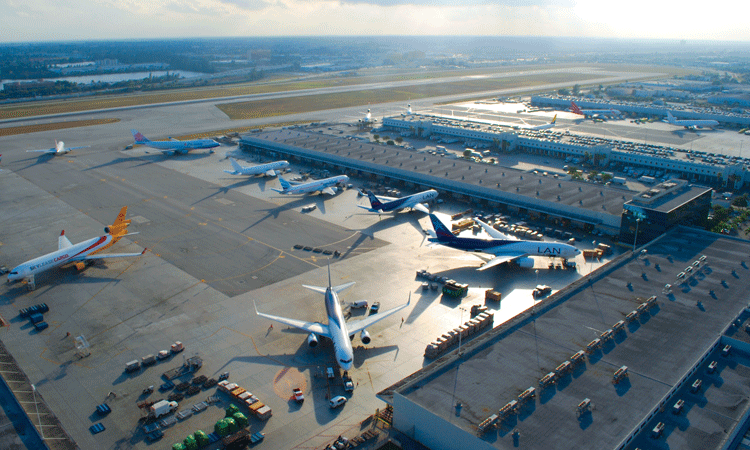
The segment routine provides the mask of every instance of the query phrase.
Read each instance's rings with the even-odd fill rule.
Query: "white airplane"
[[[235,170],[224,170],[224,172],[234,175],[261,175],[274,177],[279,173],[278,171],[289,166],[288,162],[284,160],[263,164],[256,166],[241,166],[235,159],[230,157],[229,159],[234,169]]]
[[[160,150],[165,153],[178,154],[184,154],[193,149],[201,149],[218,147],[221,144],[211,139],[198,139],[182,141],[172,138],[168,141],[151,141],[138,131],[133,129],[131,132],[134,138],[135,144],[143,145]]]
[[[581,252],[571,245],[552,242],[543,242],[512,239],[496,230],[480,220],[474,219],[490,235],[491,239],[467,237],[457,237],[433,214],[429,214],[435,233],[435,237],[429,238],[430,242],[461,250],[489,254],[495,257],[476,270],[482,271],[506,262],[513,261],[521,267],[530,268],[534,266],[533,256],[557,257],[566,259],[575,257]]]
[[[361,320],[347,324],[344,318],[338,297],[339,293],[352,286],[356,283],[352,282],[333,287],[331,284],[330,265],[328,271],[329,282],[328,287],[322,287],[302,285],[306,288],[318,293],[324,294],[325,307],[328,320],[327,324],[280,317],[258,312],[257,307],[254,302],[256,314],[262,317],[309,332],[307,342],[310,347],[317,347],[319,337],[329,338],[333,343],[336,361],[341,368],[346,371],[351,369],[353,362],[353,352],[351,341],[356,333],[360,333],[360,340],[365,344],[371,343],[371,338],[366,328],[407,307],[410,303],[410,295],[407,303],[379,314],[371,315]]]
[[[713,128],[719,125],[719,122],[715,120],[705,119],[695,119],[691,120],[687,119],[683,119],[677,120],[668,110],[667,115],[667,120],[669,124],[675,125],[682,126],[687,129],[693,129],[706,127]]]
[[[438,197],[438,192],[432,189],[400,198],[385,197],[383,196],[377,197],[370,191],[367,192],[371,207],[369,208],[365,206],[358,205],[358,206],[371,212],[396,212],[408,208],[429,214],[429,208],[421,202],[426,202],[434,200]]]
[[[377,120],[372,117],[371,110],[368,108],[364,118],[359,119],[360,124],[372,124],[376,122]]]
[[[589,109],[581,109],[576,105],[574,101],[571,101],[571,106],[570,110],[574,113],[585,117],[600,116],[613,117],[622,115],[621,111],[614,109],[599,109],[595,110]]]
[[[546,124],[535,126],[531,126],[524,129],[533,130],[537,130],[537,131],[549,129],[554,127],[555,126],[557,114],[553,117],[552,121]]]
[[[58,250],[28,261],[12,269],[8,275],[8,283],[24,280],[28,282],[33,289],[35,274],[73,262],[79,270],[83,270],[86,261],[109,258],[134,257],[143,255],[147,249],[139,253],[111,254],[100,254],[98,253],[112,246],[123,237],[128,235],[127,228],[131,221],[124,219],[127,212],[127,206],[122,208],[113,224],[104,228],[106,235],[89,239],[80,243],[73,245],[65,235],[63,230],[58,239]]]
[[[47,154],[51,154],[56,155],[61,154],[65,154],[73,150],[81,149],[85,148],[89,148],[91,146],[83,146],[66,148],[63,141],[59,141],[55,140],[55,147],[49,149],[27,150],[27,152],[41,152]]]
[[[349,179],[347,175],[339,175],[341,176],[336,176],[301,184],[291,184],[290,182],[279,176],[279,180],[283,189],[273,189],[273,190],[282,194],[289,195],[303,194],[318,191],[330,195],[334,195],[335,193],[331,186],[347,183]]]

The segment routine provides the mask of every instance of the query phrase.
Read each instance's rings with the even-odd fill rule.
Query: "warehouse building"
[[[750,276],[750,242],[680,226],[634,252],[628,252],[534,306],[529,310],[464,345],[460,356],[454,351],[378,394],[393,406],[393,427],[433,450],[464,448],[492,450],[510,448],[537,449],[568,448],[600,450],[604,449],[669,448],[704,450],[733,448],[742,438],[750,410],[750,328],[747,287]]]

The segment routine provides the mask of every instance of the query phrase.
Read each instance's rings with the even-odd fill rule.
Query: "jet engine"
[[[365,330],[362,330],[360,334],[360,339],[364,344],[368,344],[371,342],[371,338],[369,333]]]
[[[516,258],[515,262],[519,267],[524,268],[533,268],[534,266],[534,259],[530,257],[522,257],[517,259]]]
[[[106,234],[110,234],[110,228],[109,226],[105,226],[104,231]]]
[[[318,344],[318,340],[317,336],[313,333],[310,333],[307,339],[308,346],[312,348],[316,347]]]

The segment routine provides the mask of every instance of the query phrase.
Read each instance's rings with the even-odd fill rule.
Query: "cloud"
[[[258,11],[272,6],[273,3],[262,0],[217,0],[218,2],[223,4],[232,6],[241,9],[251,11]]]
[[[554,4],[561,5],[566,3],[573,4],[572,0],[560,2],[559,0],[341,0],[341,4],[365,4],[377,6],[387,7],[409,5],[413,6],[442,7],[467,7],[484,5],[491,6],[525,7],[542,6],[546,6]]]

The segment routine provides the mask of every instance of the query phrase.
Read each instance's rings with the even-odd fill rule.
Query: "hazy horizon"
[[[4,30],[0,43],[95,41],[104,40],[258,37],[468,36],[483,37],[499,36],[685,40],[689,41],[750,42],[750,30],[736,3],[723,0],[708,5],[696,1],[670,4],[637,0],[613,5],[599,0],[539,0],[503,1],[471,0],[464,2],[453,0],[309,0],[84,0],[70,4],[52,3],[40,0],[0,0],[4,6],[1,22]]]

